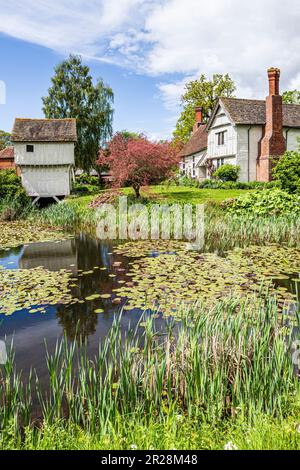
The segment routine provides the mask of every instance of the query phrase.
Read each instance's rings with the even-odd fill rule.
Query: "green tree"
[[[2,130],[0,130],[0,150],[2,150],[7,147],[11,145],[11,140],[10,142],[11,135],[8,133]]]
[[[215,74],[211,80],[207,79],[203,73],[199,79],[188,82],[185,87],[185,91],[181,99],[181,105],[183,109],[180,117],[177,123],[174,133],[174,138],[184,143],[188,141],[191,135],[195,119],[195,107],[201,106],[204,120],[207,120],[211,113],[219,97],[233,97],[236,87],[234,82],[229,75]]]
[[[143,137],[143,135],[135,132],[126,130],[123,130],[118,133],[123,136],[123,137],[126,141],[131,140],[138,140]]]
[[[295,104],[300,105],[300,91],[296,90],[292,90],[294,91],[285,91],[282,96],[283,98],[283,102],[286,104]]]
[[[82,64],[82,60],[80,56],[70,55],[69,59],[64,61],[55,68],[55,74],[52,80],[52,85],[48,91],[48,96],[43,98],[43,111],[46,118],[77,118],[77,124],[78,141],[75,148],[75,161],[77,167],[87,171],[95,167],[98,156],[99,149],[112,136],[112,129],[113,111],[112,106],[114,99],[113,90],[102,82],[99,78],[95,86],[88,66]]]

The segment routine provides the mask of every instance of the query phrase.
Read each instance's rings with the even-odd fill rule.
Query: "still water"
[[[63,269],[70,271],[74,280],[71,289],[72,297],[77,299],[82,303],[68,304],[61,304],[45,307],[45,313],[38,312],[30,313],[29,309],[20,310],[8,316],[0,315],[0,341],[5,339],[9,345],[13,340],[17,368],[27,374],[31,368],[36,370],[41,380],[47,376],[45,357],[45,340],[49,353],[54,350],[57,340],[66,335],[69,340],[74,340],[77,334],[86,339],[89,353],[91,357],[97,354],[99,343],[107,334],[116,315],[119,316],[126,299],[120,304],[115,305],[114,301],[117,296],[114,292],[122,282],[127,284],[130,279],[126,276],[134,259],[116,253],[114,244],[101,242],[89,235],[82,233],[75,237],[56,242],[35,243],[6,251],[0,252],[0,265],[8,270],[23,269],[27,270],[42,267],[48,271],[57,272]],[[130,328],[135,328],[144,312],[140,308],[122,312],[121,323],[121,328],[124,332]],[[295,286],[288,277],[282,281],[274,281],[277,287],[284,287],[287,291],[294,292]],[[155,328],[164,329],[167,321],[160,315],[155,320]],[[105,299],[86,300],[95,294],[110,294],[111,298]],[[1,311],[1,291],[0,293],[0,313]],[[94,313],[100,309],[103,313]],[[144,315],[150,315],[149,311]]]
[[[41,378],[47,374],[45,360],[45,341],[50,352],[54,350],[57,340],[65,334],[70,340],[74,340],[76,332],[87,340],[89,353],[92,357],[97,353],[99,341],[107,335],[115,316],[119,314],[126,300],[120,305],[113,305],[114,295],[109,299],[98,299],[90,302],[84,299],[96,293],[112,293],[113,289],[119,287],[118,281],[128,281],[126,274],[131,260],[119,254],[114,254],[114,246],[109,243],[103,243],[85,234],[81,234],[73,238],[59,242],[36,243],[7,251],[0,252],[0,265],[7,269],[33,269],[41,266],[50,271],[57,271],[64,269],[72,271],[72,276],[76,277],[76,287],[72,287],[72,296],[84,301],[82,304],[49,306],[45,308],[46,312],[30,314],[28,310],[21,310],[10,316],[0,315],[0,340],[5,340],[9,344],[13,341],[18,369],[28,372],[32,366]],[[122,330],[127,331],[129,327],[135,327],[143,314],[140,309],[123,312],[121,322]],[[155,321],[158,328],[163,326],[163,319],[158,317]],[[98,315],[94,312],[101,308],[104,312]],[[117,277],[110,277],[111,273]],[[83,275],[82,272],[90,272]]]

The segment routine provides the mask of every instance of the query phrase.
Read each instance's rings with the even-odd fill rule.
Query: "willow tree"
[[[112,90],[109,86],[105,85],[102,79],[98,79],[95,85],[88,66],[84,65],[80,56],[71,55],[68,59],[59,64],[55,69],[55,73],[52,79],[52,85],[48,91],[48,96],[42,98],[43,104],[43,110],[45,117],[49,119],[72,118],[76,118],[77,124],[78,141],[75,148],[75,157],[76,167],[88,171],[95,167],[95,163],[98,157],[99,148],[103,146],[109,139],[112,135],[113,107],[114,95]]]

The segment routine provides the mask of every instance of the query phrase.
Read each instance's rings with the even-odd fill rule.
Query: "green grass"
[[[141,193],[142,199],[149,199],[150,202],[157,203],[161,202],[176,203],[202,204],[213,201],[218,203],[230,198],[234,198],[246,193],[248,191],[242,190],[236,190],[202,189],[185,187],[171,186],[164,186],[161,185],[157,186],[151,186],[146,189],[142,189]],[[68,204],[79,207],[86,207],[97,196],[93,195],[85,196],[73,197],[68,199]],[[132,188],[123,188],[122,191],[124,195],[132,197],[134,196],[134,192]],[[102,194],[106,191],[99,191],[98,194]]]
[[[153,186],[149,188],[149,194],[154,196],[155,200],[173,203],[176,202],[183,203],[198,204],[202,204],[213,201],[218,203],[228,199],[238,197],[248,191],[243,190],[230,190],[214,189],[216,190],[208,189],[202,189],[186,187],[168,186]]]
[[[159,422],[152,419],[147,423],[137,422],[133,418],[119,423],[117,430],[113,428],[109,429],[106,434],[95,434],[87,432],[79,426],[72,424],[67,424],[61,420],[53,424],[45,423],[39,430],[28,426],[25,430],[23,441],[15,439],[13,424],[4,436],[0,437],[0,449],[45,450],[181,450],[223,450],[227,447],[240,450],[300,450],[300,434],[299,430],[300,416],[300,410],[294,410],[283,420],[276,419],[264,416],[258,416],[251,425],[239,419],[234,422],[210,424],[197,421],[181,415],[169,416]]]
[[[0,448],[79,448],[130,449],[132,445],[142,449],[206,449],[223,448],[230,440],[239,448],[287,448],[298,449],[300,445],[298,427],[300,417],[299,398],[299,382],[295,376],[291,356],[292,331],[284,327],[285,321],[278,312],[275,300],[271,298],[253,307],[252,303],[233,298],[222,302],[210,310],[199,304],[182,311],[182,323],[170,322],[163,337],[157,330],[150,316],[140,326],[144,332],[141,338],[140,330],[129,328],[125,335],[116,319],[106,338],[100,343],[98,355],[92,360],[87,357],[85,347],[78,341],[70,344],[66,339],[58,343],[54,353],[46,355],[50,387],[42,390],[37,377],[23,379],[16,371],[11,353],[9,362],[0,370]],[[32,394],[36,387],[43,426],[36,427],[32,421]],[[296,316],[298,327],[300,317]]]
[[[155,186],[142,191],[142,202],[151,207],[152,203],[163,202],[168,203],[205,203],[205,249],[230,249],[236,245],[243,246],[251,244],[274,243],[286,243],[293,247],[300,244],[300,219],[295,215],[254,217],[250,215],[236,216],[229,214],[221,207],[220,201],[241,193],[245,194],[245,190],[202,190],[194,188]],[[34,214],[33,219],[54,227],[61,227],[73,231],[78,229],[89,230],[92,234],[97,224],[97,214],[95,210],[88,207],[94,196],[70,197],[64,203]],[[131,188],[124,188],[123,193],[129,197],[129,205],[136,202]]]

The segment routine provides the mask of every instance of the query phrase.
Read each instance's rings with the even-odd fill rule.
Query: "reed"
[[[292,328],[285,328],[287,319],[279,314],[275,299],[270,299],[254,308],[247,300],[231,299],[221,302],[210,311],[200,304],[182,311],[182,323],[170,319],[166,330],[157,330],[152,316],[147,318],[134,329],[129,328],[124,338],[120,326],[120,318],[116,318],[108,335],[100,344],[97,356],[92,359],[88,357],[86,345],[79,340],[69,344],[66,338],[58,342],[54,353],[45,352],[49,376],[49,387],[43,390],[37,377],[27,379],[25,384],[16,372],[12,354],[5,367],[1,370],[0,393],[1,398],[0,427],[3,437],[13,423],[16,443],[22,441],[22,429],[34,430],[34,423],[31,418],[33,392],[37,397],[41,423],[49,427],[61,422],[65,428],[77,426],[89,435],[101,438],[108,435],[124,433],[125,423],[129,431],[131,426],[166,425],[166,422],[175,423],[178,416],[191,422],[212,426],[216,423],[242,421],[251,426],[259,416],[282,420],[286,417],[299,394],[299,382],[295,375],[291,355],[292,343],[295,338]]]
[[[225,250],[230,249],[236,246],[245,246],[253,244],[280,243],[285,243],[290,246],[298,246],[300,243],[300,219],[295,215],[291,215],[271,217],[233,216],[229,215],[217,203],[208,203],[205,209],[205,250]],[[58,205],[54,205],[47,209],[33,214],[33,219],[54,227],[61,227],[69,231],[84,230],[94,233],[99,219],[99,213],[82,204],[77,203],[76,199]],[[178,225],[183,223],[182,217],[171,217],[171,235],[174,234],[175,226],[178,232]],[[147,202],[146,206],[148,213],[148,219],[147,228],[151,227],[151,213],[152,203]],[[116,212],[116,222],[118,226],[118,209]],[[160,221],[164,215],[160,213]]]

